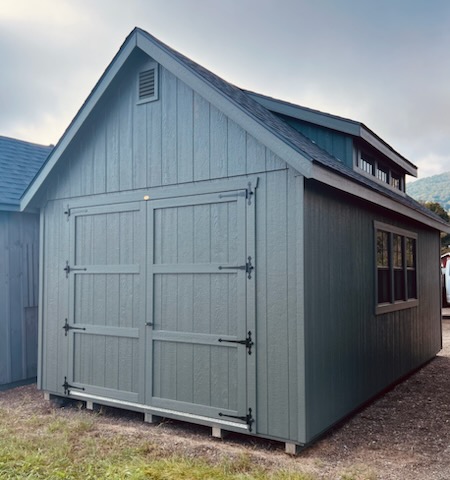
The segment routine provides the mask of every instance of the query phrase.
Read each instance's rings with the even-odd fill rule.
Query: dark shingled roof
[[[10,206],[12,208],[19,206],[20,198],[52,150],[53,146],[44,146],[23,141],[2,136],[0,136],[0,209]]]
[[[448,227],[447,223],[437,215],[408,196],[398,193],[387,187],[349,168],[336,158],[321,148],[311,140],[290,126],[283,120],[253,99],[242,90],[221,78],[163,43],[145,31],[136,29],[145,35],[197,75],[201,77],[227,97],[256,120],[262,124],[278,137],[311,161],[383,195],[435,220]]]

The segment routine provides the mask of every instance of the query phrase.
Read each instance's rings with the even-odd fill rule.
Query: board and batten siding
[[[304,403],[299,391],[303,393],[303,385],[299,385],[299,377],[303,377],[303,344],[297,340],[303,335],[302,298],[302,283],[297,281],[298,257],[302,255],[301,231],[298,227],[298,217],[302,215],[303,209],[299,200],[298,185],[303,183],[289,170],[279,170],[260,175],[256,195],[256,246],[257,256],[255,265],[256,285],[256,340],[255,351],[257,366],[257,433],[269,437],[302,442],[304,426],[304,411],[298,406]],[[63,269],[69,254],[70,246],[69,222],[64,212],[66,200],[49,201],[43,212],[45,240],[43,254],[43,307],[42,311],[43,333],[41,353],[42,367],[42,382],[39,387],[52,393],[63,394],[62,382],[67,373],[69,359],[68,340],[62,327],[69,314],[68,283]],[[99,360],[92,365],[93,377],[108,378],[108,385],[119,385],[122,381],[119,368],[114,371],[117,378],[112,378],[113,372],[107,362],[114,362],[113,353],[107,349],[104,360]],[[104,201],[120,204],[121,195],[119,193]],[[212,186],[228,181],[224,180],[201,182]],[[111,246],[106,248],[114,248],[114,238],[120,238],[121,232],[111,236]],[[148,189],[150,197],[165,187]],[[147,319],[142,317],[140,321],[143,325]],[[86,231],[86,239],[92,238]]]
[[[346,165],[350,168],[353,168],[353,141],[351,137],[328,128],[316,125],[279,114],[280,117],[296,130],[304,135],[337,159]]]
[[[55,170],[46,181],[47,199],[66,198],[125,191],[168,185],[174,185],[207,180],[230,177],[286,168],[286,163],[261,144],[234,122],[166,69],[160,66],[159,100],[137,105],[137,73],[145,68],[150,59],[144,54],[135,52],[127,62],[109,87],[64,153]]]
[[[38,293],[38,262],[39,240],[39,216],[32,214],[21,214],[13,212],[0,212],[0,385],[29,379],[36,376],[37,360],[37,315]]]
[[[305,192],[305,261],[305,274],[308,280],[305,284],[306,352],[306,390],[307,440],[311,440],[334,423],[390,385],[434,357],[441,348],[440,276],[438,263],[439,233],[369,206],[341,193],[313,182],[307,182]],[[375,315],[375,293],[374,224],[375,220],[417,233],[417,263],[419,306],[381,315]]]

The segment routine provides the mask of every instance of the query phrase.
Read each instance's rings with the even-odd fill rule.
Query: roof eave
[[[363,184],[359,184],[355,181],[326,168],[314,162],[312,172],[312,178],[320,182],[337,189],[350,194],[404,216],[441,232],[450,233],[450,224],[436,220],[397,201],[369,188]]]

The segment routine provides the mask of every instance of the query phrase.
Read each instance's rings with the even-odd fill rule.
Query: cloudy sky
[[[450,0],[115,0],[0,0],[0,134],[43,144],[56,143],[131,30],[137,26],[231,82],[241,87],[362,122],[419,167],[419,178],[450,170]]]

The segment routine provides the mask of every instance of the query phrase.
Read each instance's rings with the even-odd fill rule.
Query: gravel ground
[[[443,320],[444,347],[439,355],[418,372],[339,426],[296,457],[290,457],[284,453],[284,444],[231,434],[224,440],[213,439],[210,435],[210,429],[172,421],[165,421],[158,425],[149,425],[142,422],[142,415],[113,409],[105,409],[104,414],[95,416],[98,422],[98,435],[114,435],[118,432],[132,436],[136,435],[158,443],[167,454],[177,454],[203,458],[214,463],[226,458],[240,458],[244,454],[270,471],[282,469],[310,473],[319,479],[373,480],[377,479],[400,480],[450,480],[450,320]],[[58,415],[93,416],[92,412],[75,408],[59,408],[43,399],[42,392],[37,391],[35,385],[28,385],[0,392],[0,408],[9,408],[18,417]]]

